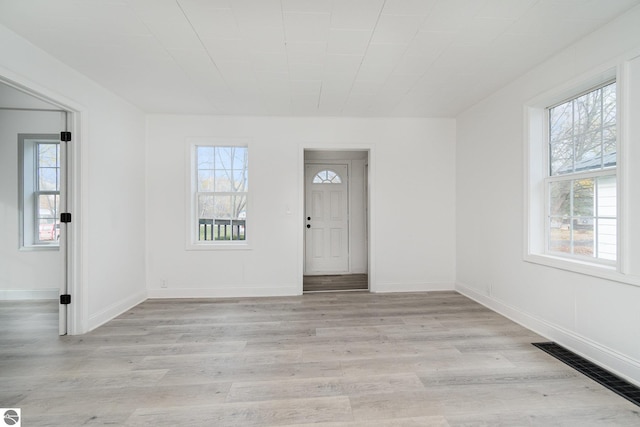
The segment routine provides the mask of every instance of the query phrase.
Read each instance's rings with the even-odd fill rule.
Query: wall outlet
[[[160,284],[161,288],[167,288],[168,286],[168,281],[166,279],[162,279]]]

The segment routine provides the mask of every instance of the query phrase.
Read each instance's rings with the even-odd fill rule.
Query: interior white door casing
[[[42,92],[42,88],[34,89],[29,87],[30,82],[21,82],[20,78],[10,75],[4,70],[0,68],[0,85],[14,93],[19,94],[19,98],[13,99],[20,102],[18,109],[25,114],[48,113],[58,113],[60,116],[59,125],[48,128],[46,133],[59,135],[61,131],[70,131],[72,136],[72,142],[61,142],[60,151],[60,212],[73,212],[73,222],[60,225],[59,250],[58,265],[54,268],[49,268],[47,273],[52,273],[60,278],[59,283],[59,294],[72,294],[72,304],[68,305],[59,304],[58,327],[59,335],[85,333],[85,311],[86,307],[79,281],[81,267],[79,245],[79,234],[78,219],[80,215],[79,192],[79,186],[74,185],[74,178],[79,168],[80,149],[79,138],[81,132],[79,107],[71,108],[72,102],[65,100],[58,102],[59,95],[53,95]]]
[[[313,275],[349,273],[349,222],[348,199],[348,166],[344,164],[306,164],[305,170],[305,275]]]

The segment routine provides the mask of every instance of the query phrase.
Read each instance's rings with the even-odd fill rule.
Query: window
[[[196,145],[194,154],[195,160],[195,211],[196,215],[195,230],[195,243],[245,241],[247,237],[248,166],[248,148],[243,146]]]
[[[318,172],[315,176],[313,180],[313,184],[341,184],[342,182],[341,177],[335,172],[331,170],[325,170]]]
[[[548,165],[545,183],[547,206],[547,250],[550,254],[590,259],[590,260],[615,262],[617,257],[617,187],[616,166],[617,162],[616,113],[616,82],[593,89],[581,95],[547,109],[548,125]]]
[[[22,248],[33,248],[58,247],[60,234],[60,143],[56,135],[29,135],[19,134],[19,151],[20,155],[19,168],[19,176],[20,235]]]

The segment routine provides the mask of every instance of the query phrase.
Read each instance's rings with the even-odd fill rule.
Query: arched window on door
[[[315,175],[312,182],[315,184],[341,184],[342,180],[340,176],[335,172],[331,170],[326,169],[319,172]]]

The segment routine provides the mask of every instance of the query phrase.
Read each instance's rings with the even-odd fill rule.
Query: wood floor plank
[[[146,408],[136,410],[125,424],[132,426],[214,426],[218,427],[257,426],[275,426],[288,425],[313,420],[320,422],[353,421],[348,397],[325,397],[319,398],[257,402],[230,403],[222,405],[210,405],[202,407],[197,406],[177,408],[173,407],[165,408]]]
[[[367,290],[368,288],[368,274],[344,274],[342,275],[314,275],[304,276],[303,281],[303,292],[309,292],[338,291]]]
[[[290,427],[358,427],[449,427],[450,425],[443,416],[427,416],[423,417],[399,418],[392,419],[359,421],[334,423],[308,423],[291,425]]]
[[[292,380],[283,380],[275,384],[271,382],[234,382],[226,400],[230,402],[249,401],[256,401],[278,399],[296,399],[301,397],[358,396],[372,394],[417,391],[425,391],[424,385],[415,374],[400,374],[396,375],[384,375],[365,377],[348,377],[316,378]]]
[[[224,426],[296,426],[353,427],[522,425],[541,426],[640,426],[639,408],[529,344],[545,339],[454,292],[372,294],[365,292],[325,292],[293,297],[167,300],[148,300],[84,336],[57,337],[56,302],[0,302],[0,406],[21,408],[25,426],[85,425]]]

